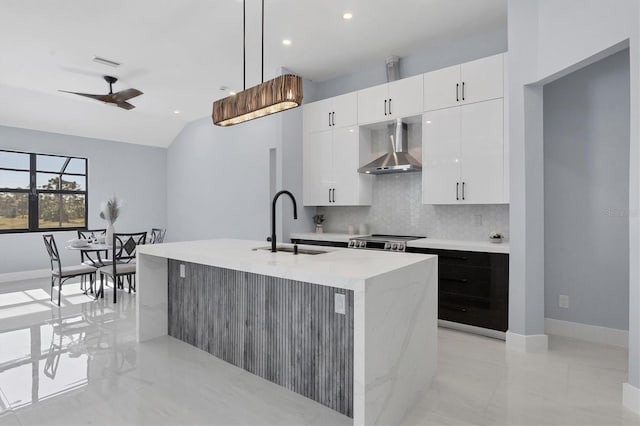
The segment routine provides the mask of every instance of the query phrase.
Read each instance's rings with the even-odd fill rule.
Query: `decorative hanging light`
[[[246,15],[245,0],[243,0],[243,91],[214,102],[212,115],[213,123],[220,126],[228,126],[237,124],[257,118],[300,106],[303,98],[303,89],[301,77],[291,74],[284,74],[266,82],[264,80],[264,0],[262,2],[262,83],[247,89],[246,88]]]

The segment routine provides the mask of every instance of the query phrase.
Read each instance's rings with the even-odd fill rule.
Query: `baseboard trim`
[[[530,335],[523,335],[507,331],[506,336],[506,348],[513,351],[529,353],[546,352],[548,349],[548,337],[546,334]]]
[[[42,278],[50,276],[51,272],[49,269],[43,269],[39,270],[23,271],[18,272],[6,273],[0,274],[0,283],[4,283],[8,282],[29,280],[31,279]]]
[[[595,343],[617,346],[617,347],[628,348],[629,335],[628,331],[604,327],[566,321],[549,318],[545,318],[545,333],[587,341]]]
[[[623,406],[635,413],[640,414],[640,389],[628,383],[623,383]]]
[[[438,327],[448,328],[471,333],[502,340],[505,340],[505,332],[465,324],[438,319]]]

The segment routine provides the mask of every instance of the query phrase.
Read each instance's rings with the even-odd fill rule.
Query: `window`
[[[0,150],[0,233],[49,231],[54,230],[86,228],[87,218],[87,171],[88,161],[84,158],[29,153]]]

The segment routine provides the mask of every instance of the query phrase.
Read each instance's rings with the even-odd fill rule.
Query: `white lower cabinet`
[[[357,126],[305,134],[303,152],[303,205],[308,206],[365,205],[370,205],[372,196],[372,177],[357,172],[360,161],[360,149],[359,132]]]
[[[504,148],[503,99],[492,100],[427,112],[423,116],[423,204],[490,204],[505,203],[504,192]]]

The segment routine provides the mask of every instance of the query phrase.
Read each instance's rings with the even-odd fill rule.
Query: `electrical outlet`
[[[343,294],[335,293],[334,298],[334,309],[335,313],[342,314],[346,314],[346,308],[345,295]]]
[[[180,274],[180,278],[185,278],[186,276],[186,269],[185,264],[180,264],[180,268],[179,272]]]
[[[483,218],[482,215],[478,214],[477,214],[475,215],[474,216],[474,222],[476,226],[482,226],[483,222]]]
[[[559,295],[559,307],[562,308],[569,308],[569,296],[567,295]]]

